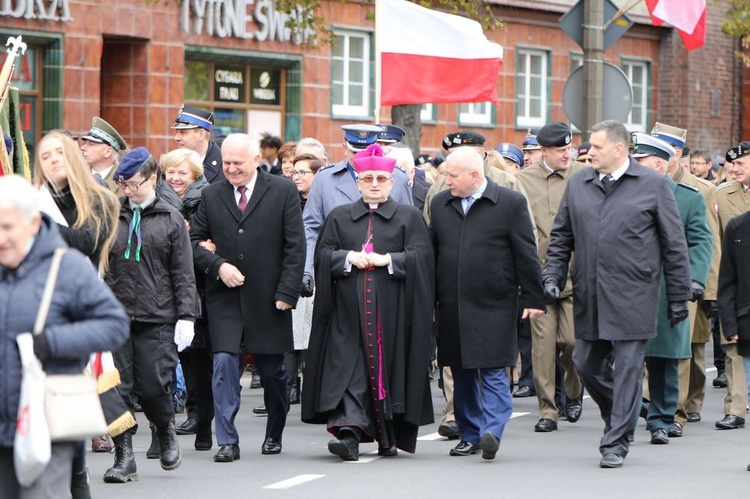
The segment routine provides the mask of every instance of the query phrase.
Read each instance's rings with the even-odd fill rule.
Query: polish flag
[[[690,51],[701,47],[705,42],[706,20],[706,0],[645,0],[654,26],[658,26],[667,23],[675,27],[682,39],[687,50]]]
[[[503,60],[503,50],[500,45],[488,41],[479,23],[463,17],[444,13],[425,8],[405,0],[378,0],[376,35],[381,67],[381,106],[409,104],[490,102],[497,102],[497,82]]]

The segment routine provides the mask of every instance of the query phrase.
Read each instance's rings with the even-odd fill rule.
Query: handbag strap
[[[33,334],[38,335],[43,331],[50,306],[62,258],[67,248],[57,248],[54,252],[39,308],[34,325]]]

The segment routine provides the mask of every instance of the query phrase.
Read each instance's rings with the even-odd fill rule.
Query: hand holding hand
[[[367,258],[367,254],[363,252],[350,251],[347,256],[347,261],[354,266],[360,269],[363,269],[371,265],[370,264]]]
[[[689,310],[688,301],[673,301],[668,303],[667,315],[670,321],[670,327],[673,328],[678,324],[688,318],[689,314]]]
[[[227,287],[232,288],[240,286],[244,284],[245,278],[243,274],[233,265],[225,261],[219,268],[219,277],[224,283]]]
[[[370,254],[366,254],[367,261],[370,266],[379,267],[383,267],[387,266],[391,263],[391,259],[389,254],[368,253]]]

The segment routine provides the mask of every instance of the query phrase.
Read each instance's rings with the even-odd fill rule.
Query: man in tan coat
[[[558,410],[555,395],[557,364],[558,357],[564,371],[564,391],[567,397],[565,412],[569,422],[574,423],[581,417],[582,384],[572,359],[575,342],[573,319],[572,287],[569,283],[557,302],[548,305],[546,314],[531,323],[532,341],[532,361],[534,368],[534,382],[539,405],[539,419],[534,428],[535,432],[549,432],[557,430]],[[537,233],[537,246],[540,262],[544,264],[552,226],[569,177],[585,166],[571,161],[572,133],[567,123],[553,122],[544,126],[536,137],[541,148],[542,160],[521,170],[516,177],[527,192]]]

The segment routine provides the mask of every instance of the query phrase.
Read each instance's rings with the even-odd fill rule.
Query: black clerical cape
[[[309,423],[326,423],[328,413],[338,406],[351,378],[358,356],[364,356],[368,374],[369,391],[376,405],[377,416],[391,422],[396,438],[395,445],[405,451],[414,453],[418,426],[434,422],[427,368],[430,360],[434,295],[434,257],[428,230],[418,209],[388,199],[372,211],[362,200],[335,208],[326,219],[317,242],[315,256],[316,292],[312,328],[307,357],[302,395],[302,421]],[[369,246],[374,253],[391,254],[393,274],[385,266],[361,270],[354,266],[345,273],[346,257],[350,250],[359,251]]]

